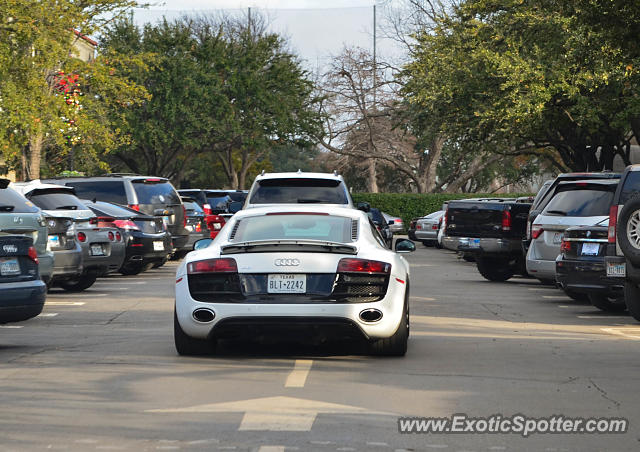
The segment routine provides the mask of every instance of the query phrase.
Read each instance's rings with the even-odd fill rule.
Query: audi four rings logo
[[[300,260],[298,259],[292,258],[288,258],[286,259],[276,259],[273,263],[277,266],[299,266],[300,264]]]

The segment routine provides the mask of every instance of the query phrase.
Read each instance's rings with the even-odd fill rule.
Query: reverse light
[[[36,264],[38,264],[39,263],[37,255],[37,252],[34,246],[30,246],[28,250],[28,257]]]
[[[379,261],[362,259],[352,258],[343,258],[338,262],[337,273],[390,273],[391,268],[391,264]]]
[[[187,273],[191,275],[193,274],[212,273],[237,273],[237,265],[235,259],[231,258],[218,258],[214,259],[209,259],[192,262],[187,265]]]
[[[112,223],[117,227],[126,230],[139,230],[139,227],[131,220],[116,220]]]
[[[610,208],[609,215],[608,238],[608,243],[616,243],[617,227],[618,205],[612,205]]]
[[[540,225],[532,225],[531,233],[532,239],[536,239],[541,235],[544,230]]]

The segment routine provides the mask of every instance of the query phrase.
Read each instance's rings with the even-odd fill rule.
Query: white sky
[[[271,30],[287,36],[292,50],[299,54],[309,70],[322,69],[330,57],[338,54],[345,45],[362,47],[372,51],[373,19],[373,0],[163,0],[146,9],[135,9],[135,19],[137,23],[154,22],[161,20],[163,16],[170,20],[185,14],[215,13],[220,10],[245,14],[247,7],[260,12],[267,17]],[[377,51],[381,58],[397,59],[403,52],[398,46],[388,39],[383,39],[378,28]],[[378,24],[383,20],[382,8],[378,7]],[[383,2],[378,0],[378,6]]]

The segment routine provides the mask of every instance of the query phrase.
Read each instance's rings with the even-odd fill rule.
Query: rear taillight
[[[338,274],[339,273],[390,273],[391,268],[391,264],[384,262],[353,258],[344,258],[339,261],[337,269]]]
[[[207,203],[203,205],[203,210],[205,215],[210,215],[212,214],[212,210],[210,205]]]
[[[542,234],[544,230],[541,226],[537,225],[532,225],[531,233],[532,239],[536,239]]]
[[[39,263],[37,255],[37,252],[35,248],[36,247],[30,246],[28,250],[28,257],[36,264],[38,264]]]
[[[200,232],[202,231],[201,224],[199,223],[198,222],[195,226],[195,232]]]
[[[560,251],[563,253],[571,251],[571,242],[564,240],[561,243]]]
[[[139,228],[133,221],[129,220],[116,220],[112,223],[117,227],[126,230],[139,230]]]
[[[439,224],[433,224],[431,228],[433,230],[438,230],[439,228]]]
[[[512,219],[510,211],[506,210],[504,210],[502,216],[502,230],[505,231],[510,231],[511,229],[512,223]]]
[[[608,243],[616,243],[616,236],[618,209],[618,205],[614,205],[610,207],[609,215],[608,238]]]
[[[419,223],[417,224],[416,225],[416,230],[420,230],[422,229],[422,225]]]
[[[115,234],[109,230],[108,235],[110,241],[114,241],[115,239]]]
[[[122,236],[120,232],[116,232],[115,237],[116,237],[116,241],[120,242],[122,240]]]
[[[191,275],[193,274],[212,273],[237,273],[237,265],[235,259],[231,258],[219,258],[215,259],[209,259],[192,262],[187,265],[187,273]]]
[[[78,232],[77,235],[78,240],[81,242],[85,242],[87,239],[86,234],[83,232]]]
[[[128,207],[134,210],[139,211],[140,211],[140,208],[138,204],[129,204]]]

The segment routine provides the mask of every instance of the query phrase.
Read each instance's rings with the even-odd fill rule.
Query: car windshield
[[[605,216],[609,214],[609,209],[613,200],[615,185],[610,188],[606,187],[599,188],[577,189],[573,187],[559,193],[553,197],[542,213],[544,215],[556,215],[576,217]]]
[[[30,201],[20,194],[9,188],[0,189],[0,213],[35,213],[39,211],[39,208],[37,207]]]
[[[261,240],[280,240],[287,239],[302,240],[306,239],[345,243],[352,242],[351,234],[352,218],[319,214],[282,214],[268,215],[239,219],[232,242],[243,242]]]
[[[78,197],[67,191],[59,191],[55,190],[38,190],[30,195],[30,200],[39,207],[44,210],[87,210],[87,208],[78,198]]]
[[[251,197],[250,204],[308,203],[347,204],[348,202],[345,190],[341,181],[333,179],[302,179],[295,178],[291,179],[266,179],[259,182],[257,188]]]
[[[173,187],[169,182],[151,182],[148,180],[142,180],[138,181],[134,180],[133,186],[137,195],[139,204],[162,204],[166,205],[173,204],[180,204],[181,202],[179,196]]]
[[[208,197],[207,200],[212,210],[213,211],[226,213],[228,210],[228,206],[232,199],[226,195],[220,197]]]
[[[120,179],[116,181],[73,181],[65,182],[65,185],[75,188],[76,195],[80,198],[84,199],[104,201],[121,204],[128,204],[124,184]]]
[[[438,217],[443,215],[444,212],[442,211],[436,211],[438,212],[434,212],[424,217],[424,219],[433,219],[438,218]]]

